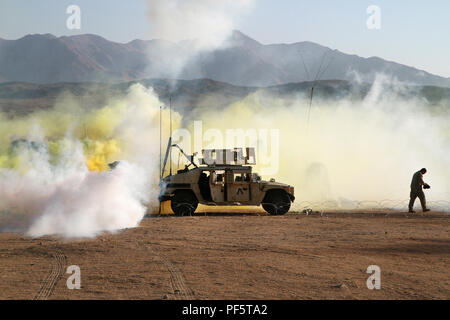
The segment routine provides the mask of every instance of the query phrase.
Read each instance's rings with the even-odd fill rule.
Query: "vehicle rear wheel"
[[[176,216],[190,216],[194,213],[198,206],[198,202],[196,198],[191,191],[185,190],[180,190],[175,193],[171,200],[171,207],[173,211]]]
[[[286,192],[276,190],[278,191],[273,191],[268,194],[265,198],[262,204],[264,210],[272,215],[283,215],[289,211],[291,204],[290,198]]]

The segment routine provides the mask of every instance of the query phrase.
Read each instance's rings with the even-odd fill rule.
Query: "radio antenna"
[[[162,106],[160,106],[159,119],[159,162],[160,180],[161,180],[163,175],[162,168],[162,130]]]
[[[172,99],[170,94],[169,98],[170,116],[170,140],[172,137],[172,101],[171,103]],[[170,177],[172,174],[172,148],[170,145],[170,155],[169,159],[170,167]]]
[[[162,106],[160,106],[159,119],[159,161],[160,181],[160,187],[162,187],[162,179],[163,175],[162,168]],[[159,207],[158,214],[160,215],[161,213],[162,205],[160,200],[159,203]]]
[[[306,134],[308,135],[310,118],[310,114],[313,100],[314,92],[314,88],[317,82],[324,74],[327,71],[331,64],[335,56],[336,55],[332,55],[328,63],[325,67],[326,68],[322,69],[322,66],[324,66],[325,58],[331,50],[331,48],[323,53],[321,61],[315,77],[312,84],[310,98],[308,111],[307,118]]]

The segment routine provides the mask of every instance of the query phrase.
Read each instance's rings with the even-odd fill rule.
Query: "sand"
[[[19,234],[0,233],[0,299],[7,299],[402,299],[450,299],[450,215],[442,213],[412,214],[378,211],[374,212],[332,212],[308,214],[290,213],[284,216],[270,216],[262,214],[219,213],[189,217],[162,216],[145,218],[137,228],[102,234],[93,239],[64,239],[53,237],[34,239]],[[370,275],[366,271],[371,264],[381,268],[381,290],[369,290],[365,282]],[[66,283],[70,275],[65,272],[70,265],[78,265],[81,271],[81,289],[68,289]]]

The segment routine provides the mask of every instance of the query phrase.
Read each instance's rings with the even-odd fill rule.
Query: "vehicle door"
[[[210,177],[210,181],[211,195],[213,202],[224,202],[225,200],[225,171],[223,170],[214,170],[216,171],[211,171]]]
[[[251,194],[250,188],[251,178],[251,173],[243,170],[235,171],[229,177],[233,180],[227,184],[227,197],[228,201],[243,203],[249,202]]]

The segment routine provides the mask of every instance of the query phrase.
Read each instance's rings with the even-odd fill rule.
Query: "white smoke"
[[[124,162],[119,164],[114,171],[100,173],[90,172],[85,165],[81,147],[78,143],[74,148],[69,148],[64,160],[53,167],[48,161],[48,155],[43,151],[27,150],[32,159],[28,164],[32,167],[24,174],[11,170],[1,171],[0,176],[0,199],[3,210],[8,210],[9,216],[3,224],[13,230],[24,231],[29,235],[35,237],[50,234],[56,234],[68,237],[89,237],[103,231],[112,231],[137,226],[146,211],[144,204],[148,199],[149,194],[145,194],[146,178],[139,166]]]
[[[148,12],[153,34],[157,38],[177,42],[184,40],[197,39],[196,43],[199,49],[213,49],[221,45],[233,29],[237,18],[248,10],[251,6],[253,0],[223,0],[219,1],[215,0],[148,0]]]
[[[152,30],[152,37],[164,41],[159,41],[159,45],[152,46],[148,53],[149,59],[148,72],[152,78],[178,78],[186,65],[200,54],[226,46],[226,42],[236,25],[236,21],[241,18],[251,7],[254,0],[148,0],[148,15]]]
[[[50,139],[47,135],[51,129],[41,127],[35,123],[30,126],[29,133],[19,146],[18,163],[15,168],[0,168],[0,231],[14,231],[23,232],[34,237],[56,234],[66,237],[92,237],[101,232],[118,230],[137,226],[147,212],[147,208],[156,207],[159,190],[158,184],[159,112],[161,104],[151,89],[146,89],[140,85],[133,85],[124,100],[112,102],[110,106],[105,107],[101,116],[96,118],[100,127],[102,122],[113,126],[111,135],[123,144],[121,155],[127,161],[120,161],[114,170],[99,172],[88,171],[85,152],[82,142],[73,136],[71,129],[79,119],[80,115],[73,115],[73,119],[67,130],[61,153],[55,162],[49,150]],[[175,112],[174,117],[176,122],[178,117]]]

